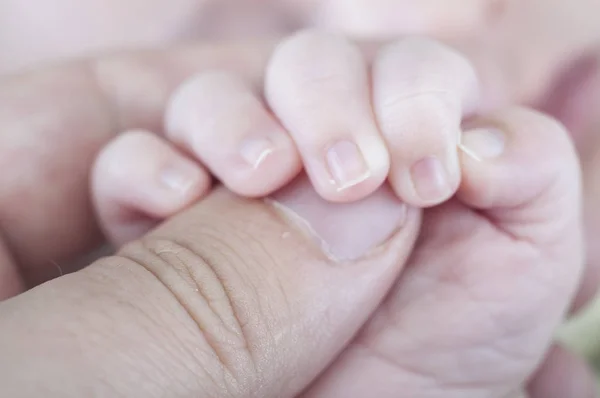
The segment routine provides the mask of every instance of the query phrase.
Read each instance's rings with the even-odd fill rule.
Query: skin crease
[[[158,1],[152,3],[144,2],[142,9],[148,12],[148,20],[131,18],[140,8],[123,11],[120,26],[127,26],[128,35],[123,35],[111,25],[115,20],[113,12],[93,10],[88,1],[85,5],[93,11],[79,10],[79,17],[90,15],[89,20],[95,20],[98,24],[88,24],[85,18],[72,18],[78,11],[73,9],[73,4],[61,3],[76,13],[67,18],[65,14],[60,15],[61,4],[47,2],[35,8],[38,15],[48,16],[45,7],[57,11],[57,16],[46,30],[39,21],[23,12],[29,8],[17,6],[26,2],[7,1],[0,5],[0,19],[5,18],[8,22],[18,20],[19,26],[4,23],[0,23],[0,47],[6,49],[0,57],[0,67],[8,71],[31,65],[43,60],[53,60],[57,57],[77,55],[112,48],[161,45],[197,37],[219,37],[226,36],[225,32],[181,28],[181,26],[196,26],[202,19],[203,11],[208,15],[209,5],[192,2],[181,1],[181,8],[174,6],[172,1],[167,5]],[[596,32],[585,23],[577,24],[577,29],[568,29],[569,33],[550,45],[535,45],[536,51],[518,47],[524,40],[515,40],[515,36],[532,28],[528,15],[547,16],[547,24],[542,24],[538,31],[545,31],[545,26],[557,27],[552,23],[557,15],[568,19],[581,21],[581,16],[594,15],[594,2],[587,2],[588,7],[567,7],[556,2],[556,7],[545,1],[546,8],[539,2],[528,2],[527,13],[515,16],[513,21],[526,20],[522,30],[514,29],[518,33],[506,34],[495,32],[484,35],[491,42],[505,43],[507,54],[525,54],[524,61],[514,67],[521,79],[515,79],[515,97],[524,102],[534,102],[550,83],[554,72],[569,61],[570,56],[592,43]],[[460,22],[449,21],[444,24],[430,16],[432,22],[409,27],[411,33],[430,33],[453,40],[464,35],[471,35],[486,25],[481,18],[488,13],[480,11],[451,16]],[[408,33],[404,30],[399,32],[389,29],[394,23],[388,24],[386,29],[375,33],[370,27],[356,27],[351,18],[339,20],[339,13],[329,11],[337,9],[333,1],[331,7],[325,15],[338,15],[337,21],[321,19],[319,23],[334,26],[344,30],[356,32],[358,36],[379,38],[394,33]],[[264,31],[242,28],[241,31],[252,31],[257,34],[280,33],[303,23],[317,12],[290,4],[290,14],[294,14],[295,18],[287,18],[284,24],[275,24]],[[66,29],[59,36],[47,34],[56,26],[67,26],[60,23],[65,20],[79,20],[81,25],[72,28],[80,33],[82,25],[90,28],[89,35],[71,35]],[[419,6],[413,2],[402,6],[412,7],[417,15],[428,15],[426,10],[418,11]],[[546,15],[538,10],[557,10],[556,14]],[[24,37],[31,37],[31,45],[22,45]],[[467,42],[466,47],[483,47],[479,44]],[[124,6],[125,2],[117,2],[111,10]],[[189,14],[198,15],[198,19],[189,22]],[[446,32],[440,32],[432,26],[443,26]],[[19,18],[13,18],[15,10],[20,10]],[[140,26],[131,25],[132,20],[140,21]],[[544,73],[539,73],[539,65],[544,65]],[[361,2],[356,2],[356,9],[361,10]],[[582,10],[581,14],[573,14],[574,10]],[[160,21],[155,24],[146,23],[151,20]],[[32,31],[39,32],[39,37],[32,35]],[[110,31],[116,33],[112,37],[106,34]],[[182,10],[180,14],[167,11]],[[534,69],[523,65],[537,65]],[[507,55],[504,59],[516,59]],[[372,9],[377,10],[377,2]],[[137,33],[130,37],[132,31]],[[544,18],[533,18],[537,21]],[[65,37],[73,39],[65,41]],[[502,98],[504,93],[497,95]]]

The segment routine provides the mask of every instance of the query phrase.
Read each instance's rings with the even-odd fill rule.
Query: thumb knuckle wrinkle
[[[198,247],[173,240],[148,237],[123,247],[119,255],[144,268],[162,286],[153,290],[153,294],[161,289],[176,302],[176,306],[183,314],[187,325],[182,325],[193,332],[193,346],[187,347],[204,370],[208,370],[213,379],[227,396],[239,396],[242,392],[246,393],[260,384],[260,365],[257,360],[265,342],[259,340],[260,336],[264,337],[265,333],[257,333],[257,329],[262,329],[266,326],[261,316],[256,316],[256,299],[258,295],[255,289],[232,264],[226,264],[230,255],[216,256],[211,249],[211,255],[203,254],[202,246]],[[175,325],[164,325],[170,329],[176,330]]]

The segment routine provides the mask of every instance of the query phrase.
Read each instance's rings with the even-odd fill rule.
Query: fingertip
[[[131,236],[133,232],[124,231],[140,231],[144,232],[156,222],[186,207],[206,193],[210,187],[210,175],[198,164],[188,159],[169,144],[149,132],[136,130],[124,133],[112,141],[99,154],[92,170],[92,195],[100,221],[109,236]],[[122,243],[122,238],[117,238],[118,243]]]
[[[363,199],[377,190],[385,181],[389,173],[389,154],[384,143],[377,138],[365,136],[360,136],[355,139],[359,144],[347,139],[340,140],[329,146],[323,155],[319,157],[325,159],[322,163],[314,159],[307,159],[308,174],[315,189],[321,197],[330,202],[339,203],[345,203]]]
[[[557,261],[553,265],[562,264],[547,273],[555,280],[554,290],[563,289],[564,294],[573,295],[581,274],[584,261],[580,170],[574,149],[564,128],[552,119],[542,114],[522,108],[512,108],[478,120],[471,125],[462,144],[467,151],[461,151],[462,182],[457,194],[457,199],[467,206],[475,210],[488,221],[490,226],[517,241],[525,243],[536,251],[546,251],[554,255]]]
[[[553,190],[562,192],[574,199],[578,197],[580,181],[578,162],[574,149],[564,128],[554,120],[539,113],[524,109],[512,108],[472,122],[469,127],[462,135],[459,145],[463,181],[458,193],[461,199],[471,205],[482,209],[496,207],[514,207],[524,204],[533,199],[551,186],[558,186]]]
[[[278,121],[266,108],[260,97],[249,84],[237,76],[227,72],[216,71],[200,73],[182,84],[169,101],[166,114],[165,129],[168,137],[193,154],[206,166],[219,181],[234,193],[248,197],[258,197],[268,195],[292,180],[300,171],[301,165],[295,144]]]
[[[253,163],[248,163],[237,167],[233,167],[226,172],[226,177],[224,170],[214,172],[224,176],[221,180],[222,184],[233,192],[244,197],[256,198],[266,196],[278,190],[290,182],[300,173],[302,166],[292,145],[279,146],[266,149],[260,153],[256,153],[249,155],[249,159],[253,159]],[[261,145],[260,143],[248,143],[248,146]],[[242,152],[248,151],[248,147],[241,149]],[[231,164],[235,164],[236,160],[232,159]]]
[[[158,217],[168,216],[174,211],[186,205],[208,190],[210,183],[210,176],[201,166],[187,158],[168,143],[149,132],[135,130],[124,133],[111,142],[100,152],[94,167],[94,189],[108,199],[118,199],[124,204],[133,206]]]
[[[489,164],[502,155],[505,149],[506,143],[506,137],[503,131],[495,127],[478,127],[467,131],[462,134],[461,140],[458,146],[463,176],[462,183],[458,193],[462,200],[467,202],[471,205],[482,208],[491,207],[495,199],[495,187],[489,172]]]
[[[391,174],[391,179],[394,189],[400,198],[409,204],[417,207],[426,208],[435,206],[444,202],[454,195],[459,186],[461,177],[457,153],[455,148],[451,148],[443,158],[435,156],[426,156],[416,161],[405,170],[400,173],[396,172]]]

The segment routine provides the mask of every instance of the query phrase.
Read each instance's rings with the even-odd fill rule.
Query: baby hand
[[[165,119],[165,138],[146,131],[129,131],[120,135],[101,152],[94,170],[93,194],[100,219],[109,237],[118,245],[144,233],[156,223],[208,194],[212,174],[233,192],[250,197],[266,196],[285,186],[304,169],[321,198],[335,202],[355,201],[370,195],[387,180],[401,201],[419,207],[435,206],[453,196],[461,181],[458,151],[462,119],[476,108],[477,76],[468,61],[455,51],[432,41],[417,39],[401,40],[381,49],[371,61],[358,47],[341,37],[307,30],[287,39],[275,50],[266,72],[264,88],[251,86],[236,76],[225,72],[204,73],[183,84],[170,101]]]
[[[172,99],[166,118],[166,141],[146,131],[124,133],[101,152],[94,171],[93,191],[100,218],[113,242],[120,244],[146,232],[151,226],[207,194],[212,173],[230,189],[244,196],[273,196],[283,207],[305,219],[312,212],[311,230],[326,243],[330,255],[341,261],[355,259],[365,248],[344,246],[340,218],[366,212],[377,222],[363,228],[364,237],[395,224],[389,204],[407,203],[405,217],[414,221],[422,215],[421,230],[405,269],[389,290],[381,288],[382,304],[322,377],[305,392],[305,397],[395,397],[399,391],[413,397],[503,397],[524,387],[550,346],[554,329],[560,323],[575,292],[582,268],[579,170],[574,150],[564,129],[548,117],[523,109],[510,109],[463,123],[477,105],[477,80],[469,63],[456,52],[428,40],[402,40],[382,49],[370,63],[355,46],[336,36],[307,32],[285,41],[275,52],[265,76],[264,103],[259,92],[233,76],[223,73],[203,74],[182,85]],[[325,202],[355,202],[375,192],[387,180],[389,184],[368,199],[342,210]],[[288,185],[304,166],[312,187],[304,179]],[[348,268],[339,268],[339,276],[348,277]],[[422,212],[414,208],[440,205]]]
[[[583,260],[580,178],[575,152],[563,127],[544,115],[514,107],[471,122],[478,127],[465,134],[464,139],[482,161],[461,153],[462,182],[454,197],[439,206],[423,211],[420,234],[401,275],[371,318],[337,360],[304,397],[419,397],[470,398],[493,397],[512,398],[528,396],[538,398],[589,396],[592,387],[588,384],[569,386],[565,379],[549,381],[549,377],[565,373],[563,366],[572,366],[554,361],[559,349],[553,349],[550,360],[535,377],[531,377],[552,342],[553,333],[564,318],[581,276]],[[304,192],[296,183],[274,196],[302,216],[313,211],[319,201]],[[331,232],[344,221],[323,211],[323,220],[314,221],[311,228],[331,242],[337,242]],[[387,211],[381,204],[384,190],[376,193],[380,202],[365,209],[374,219]],[[381,217],[376,225],[364,226],[366,236],[389,223]],[[519,389],[528,390],[529,395],[517,395]]]

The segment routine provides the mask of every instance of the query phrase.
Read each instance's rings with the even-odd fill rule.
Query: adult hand
[[[497,396],[519,386],[536,367],[577,283],[578,246],[565,242],[549,252],[546,246],[558,230],[576,241],[578,232],[572,216],[578,212],[575,166],[561,129],[541,116],[521,111],[496,116],[510,138],[505,165],[522,165],[524,178],[556,178],[556,189],[542,190],[518,211],[499,212],[491,225],[488,218],[495,202],[479,203],[486,217],[478,216],[457,202],[424,215],[425,233],[417,245],[404,277],[398,278],[419,230],[419,214],[398,204],[384,189],[365,202],[339,207],[323,204],[305,187],[297,186],[295,194],[275,198],[312,225],[308,231],[292,217],[281,217],[272,205],[239,200],[222,191],[109,258],[100,260],[86,270],[51,281],[0,305],[2,358],[0,376],[9,396],[121,395],[132,396],[293,396],[308,387],[320,373],[322,377],[305,392],[310,396],[339,396],[339,392],[365,393],[365,388],[379,388],[381,393],[397,396],[399,390],[410,396]],[[192,49],[75,64],[12,78],[2,87],[0,102],[2,169],[20,171],[0,174],[0,220],[6,240],[3,265],[6,296],[19,282],[41,283],[56,269],[49,259],[64,265],[99,241],[88,201],[87,173],[95,151],[115,132],[138,126],[158,130],[165,97],[182,78],[204,67],[236,67],[257,80],[270,47],[261,48]],[[516,151],[510,143],[523,129],[548,135],[541,157],[531,142]],[[525,246],[507,263],[485,243],[502,236],[511,244]],[[489,186],[489,200],[508,194],[505,185]],[[510,330],[501,330],[482,320],[484,312]],[[549,257],[528,257],[530,243]],[[533,173],[555,156],[559,157],[544,174]],[[467,190],[463,199],[476,206],[478,197]],[[315,233],[328,244],[326,253],[314,242]],[[455,242],[444,241],[449,227],[456,231]],[[337,262],[326,254],[331,253],[354,261]],[[554,215],[563,214],[566,224],[556,225]],[[293,201],[303,194],[307,208]],[[514,221],[533,228],[519,231]],[[540,188],[550,182],[537,180]]]

